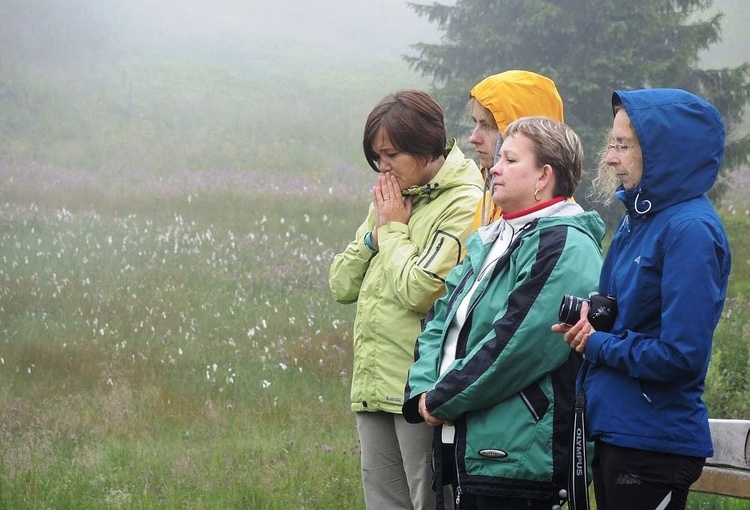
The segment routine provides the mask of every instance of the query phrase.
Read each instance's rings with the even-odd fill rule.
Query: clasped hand
[[[428,425],[435,427],[444,424],[448,425],[452,425],[452,423],[441,420],[432,415],[427,409],[426,404],[426,400],[427,392],[420,394],[418,407],[419,409],[419,413]]]
[[[373,243],[377,248],[377,230],[380,226],[385,225],[389,222],[395,221],[407,224],[412,214],[412,197],[402,197],[401,190],[397,179],[391,172],[386,172],[378,175],[378,183],[372,188],[375,211],[375,226],[371,238]]]

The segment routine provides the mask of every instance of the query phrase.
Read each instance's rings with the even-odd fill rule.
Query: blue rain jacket
[[[713,455],[706,405],[702,398],[711,351],[713,334],[722,312],[731,264],[730,249],[723,225],[705,193],[713,186],[722,161],[725,137],[721,116],[711,104],[692,94],[676,89],[654,89],[614,92],[613,103],[619,97],[633,125],[643,152],[643,174],[640,182],[633,190],[618,189],[617,194],[627,208],[609,249],[601,272],[599,292],[617,296],[619,312],[612,333],[596,332],[588,339],[585,356],[592,364],[585,379],[586,411],[589,438],[624,447],[702,457]]]

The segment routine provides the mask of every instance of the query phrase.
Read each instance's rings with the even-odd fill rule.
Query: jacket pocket
[[[549,407],[550,402],[544,393],[540,385],[536,381],[521,391],[519,395],[532,417],[537,422],[541,420],[545,415]]]

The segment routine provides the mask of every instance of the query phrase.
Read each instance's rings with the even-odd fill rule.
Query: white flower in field
[[[323,403],[324,400],[322,395],[319,395],[318,399],[319,401],[319,403]]]
[[[291,316],[290,316],[288,320],[290,325],[294,325],[295,323],[295,318]]]
[[[279,363],[279,367],[283,370],[287,370],[287,365],[283,363]]]
[[[180,348],[178,348],[178,353],[181,357],[183,354],[183,350]]]
[[[255,328],[250,328],[247,333],[248,338],[252,339],[255,334]]]
[[[285,218],[281,217],[283,218],[280,218],[280,223],[283,224],[285,223]]]
[[[309,223],[310,221],[310,217],[306,212],[303,216],[305,223]]]
[[[261,324],[261,326],[264,328],[262,329],[267,329],[267,323],[265,319],[262,319]]]
[[[266,380],[262,380],[261,383],[261,385],[263,389],[267,389],[271,384],[272,383]]]

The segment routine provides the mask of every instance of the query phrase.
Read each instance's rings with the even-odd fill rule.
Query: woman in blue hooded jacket
[[[725,138],[722,118],[714,106],[698,96],[675,88],[614,92],[612,100],[614,116],[613,128],[595,183],[600,197],[608,192],[605,183],[616,178],[616,196],[627,208],[604,261],[598,291],[616,297],[619,312],[611,332],[595,331],[587,319],[587,306],[581,310],[581,319],[572,327],[560,324],[553,326],[575,350],[584,354],[586,362],[579,378],[585,390],[587,435],[594,443],[594,485],[598,510],[643,509],[684,509],[691,484],[699,478],[706,458],[713,454],[706,404],[702,400],[711,351],[713,334],[722,312],[731,264],[730,250],[723,226],[706,193],[715,182],[723,155]]]

